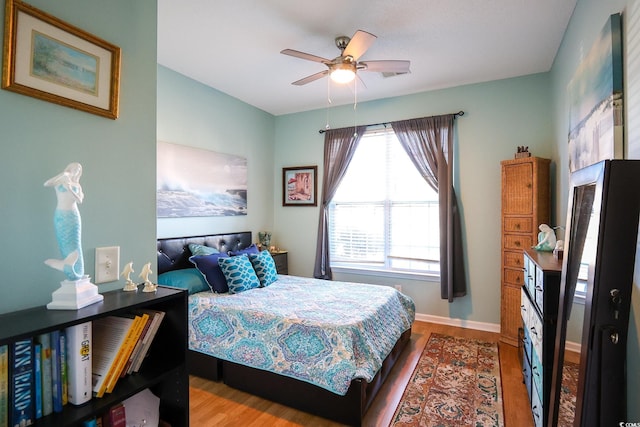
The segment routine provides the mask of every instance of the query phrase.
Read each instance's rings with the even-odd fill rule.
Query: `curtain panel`
[[[461,223],[456,194],[453,185],[453,139],[455,114],[406,120],[390,123],[401,144],[422,176],[439,195],[441,298],[452,302],[454,298],[466,295],[466,280],[462,242]]]
[[[364,133],[366,126],[354,127],[331,130],[325,131],[324,150],[324,162],[321,207],[319,217],[318,233],[314,271],[314,278],[332,280],[332,275],[330,264],[328,229],[328,212],[329,204],[346,172],[347,168]]]

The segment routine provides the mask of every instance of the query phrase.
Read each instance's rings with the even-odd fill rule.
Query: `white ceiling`
[[[332,106],[354,102],[354,87],[328,87],[327,77],[300,87],[290,83],[327,68],[322,64],[280,54],[281,50],[288,48],[331,59],[340,54],[334,43],[335,37],[345,35],[350,37],[359,29],[375,34],[379,38],[359,60],[411,60],[411,73],[387,78],[378,73],[359,73],[367,88],[357,88],[358,102],[549,71],[577,0],[317,0],[158,0],[158,63],[272,114],[279,115],[326,107],[330,96]]]

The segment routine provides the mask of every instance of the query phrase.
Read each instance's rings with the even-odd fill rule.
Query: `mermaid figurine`
[[[62,259],[46,259],[45,264],[64,273],[69,281],[76,281],[84,277],[84,269],[83,254],[81,246],[81,216],[77,205],[83,201],[84,195],[79,181],[82,174],[82,165],[75,162],[69,164],[63,172],[45,182],[44,187],[54,187],[57,198],[57,204],[54,214],[54,228]]]

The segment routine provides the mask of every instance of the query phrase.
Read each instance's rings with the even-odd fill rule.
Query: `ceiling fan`
[[[300,86],[314,81],[328,75],[335,81],[339,83],[348,83],[354,79],[358,71],[363,71],[387,73],[394,75],[409,73],[410,61],[404,60],[379,60],[357,61],[367,50],[377,38],[375,35],[358,29],[355,33],[352,38],[345,36],[340,36],[335,39],[335,44],[341,52],[340,55],[333,59],[327,59],[314,55],[290,49],[284,49],[280,53],[303,59],[321,63],[327,66],[328,69],[311,75],[291,83]]]

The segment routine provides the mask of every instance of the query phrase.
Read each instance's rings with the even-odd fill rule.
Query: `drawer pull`
[[[521,246],[521,242],[519,241],[514,241],[514,245],[517,247],[520,247]]]

